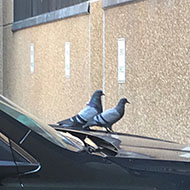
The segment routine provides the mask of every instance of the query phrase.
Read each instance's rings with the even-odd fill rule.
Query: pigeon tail
[[[88,120],[89,120],[99,113],[103,112],[102,111],[102,109],[101,96],[105,94],[101,91],[103,90],[96,90],[92,96],[89,102],[85,108],[81,110],[78,114],[70,118],[57,122],[60,126],[65,127],[81,127],[86,124]]]

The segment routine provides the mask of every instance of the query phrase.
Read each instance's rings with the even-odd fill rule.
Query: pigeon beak
[[[130,101],[129,103],[128,99],[126,103],[130,104]]]
[[[104,95],[106,94],[102,93],[103,96],[106,96]]]

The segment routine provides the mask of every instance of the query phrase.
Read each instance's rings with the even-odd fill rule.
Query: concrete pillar
[[[3,79],[1,84],[2,86],[2,92],[6,97],[6,92],[7,88],[5,84],[9,83],[9,77],[7,78],[5,78],[6,74],[9,73],[10,69],[11,69],[12,65],[10,67],[9,63],[13,63],[14,62],[13,53],[14,55],[13,40],[13,34],[12,30],[13,16],[14,13],[13,8],[14,1],[12,0],[4,1],[6,0],[0,0],[0,1],[2,5],[2,12],[0,9],[0,14],[2,14],[2,35],[3,33],[2,42],[2,48],[3,54],[2,61],[3,63],[1,67],[2,69],[2,73]]]
[[[3,3],[2,1],[4,0],[0,0],[0,94],[4,93],[3,92],[3,8],[1,7],[3,7],[2,3]]]
[[[102,26],[103,28],[102,21],[103,17],[102,2],[101,0],[91,0],[90,3],[90,9],[89,22],[90,26],[89,31],[90,37],[89,35],[90,48],[89,46],[90,52],[90,56],[89,54],[90,60],[90,80],[89,85],[90,83],[90,88],[91,94],[90,92],[91,95],[93,91],[97,89],[102,89],[102,79],[103,75],[102,66],[102,53],[103,49],[102,38]]]

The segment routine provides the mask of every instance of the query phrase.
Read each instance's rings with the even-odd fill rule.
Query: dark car
[[[151,190],[189,190],[190,186],[190,146],[182,145],[172,142],[140,136],[118,133],[109,133],[101,131],[87,131],[59,128],[53,128],[40,122],[37,118],[29,114],[12,102],[1,95],[0,98],[0,190],[17,190],[22,189],[29,190],[33,189],[46,190],[53,189],[51,190],[86,189],[100,189]]]

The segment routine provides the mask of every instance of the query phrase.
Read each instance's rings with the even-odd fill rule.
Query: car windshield
[[[39,119],[32,115],[28,113],[21,108],[17,105],[1,95],[0,96],[0,110],[7,114],[18,121],[26,126],[30,129],[35,132],[61,147],[77,152],[78,151],[83,150],[84,145],[83,142],[78,139],[78,140],[77,144],[76,141],[75,137],[69,136],[67,134],[61,133],[57,131],[51,127],[46,124],[45,124],[39,120]]]

